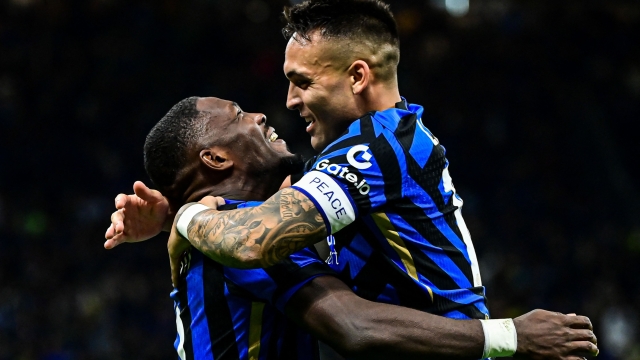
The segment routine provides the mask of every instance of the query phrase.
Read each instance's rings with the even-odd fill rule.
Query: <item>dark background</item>
[[[175,326],[165,237],[108,251],[101,247],[116,193],[129,192],[135,179],[147,180],[142,164],[142,146],[147,132],[177,101],[192,95],[211,95],[237,101],[246,111],[262,111],[294,150],[311,155],[303,120],[285,108],[287,82],[281,70],[286,41],[280,34],[279,14],[286,0],[169,0],[157,1],[91,0],[77,1],[3,0],[0,4],[0,350],[0,359],[174,359]],[[391,3],[402,33],[399,81],[402,94],[410,101],[424,105],[431,117],[425,122],[447,149],[452,177],[465,203],[463,212],[474,239],[493,317],[517,316],[537,307],[589,315],[594,323],[602,351],[599,359],[640,359],[640,209],[638,130],[640,117],[640,5],[639,1],[539,0],[472,0],[468,14],[453,16],[443,6],[463,0],[395,1]]]

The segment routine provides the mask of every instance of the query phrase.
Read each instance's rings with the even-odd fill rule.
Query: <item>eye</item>
[[[296,86],[304,90],[308,88],[311,83],[310,81],[306,80],[300,80],[295,83]]]

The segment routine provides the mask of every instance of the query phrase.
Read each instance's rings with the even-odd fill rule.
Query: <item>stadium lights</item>
[[[446,0],[445,3],[446,10],[453,16],[459,17],[464,15],[468,13],[469,9],[469,0]]]
[[[462,17],[468,13],[470,4],[470,0],[431,0],[432,5],[436,7],[441,9],[445,9],[450,15],[457,17]]]

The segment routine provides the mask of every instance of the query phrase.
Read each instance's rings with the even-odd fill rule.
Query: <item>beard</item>
[[[300,154],[292,154],[289,156],[281,158],[279,169],[282,174],[290,175],[300,173],[304,170],[304,166],[305,162],[303,158]]]

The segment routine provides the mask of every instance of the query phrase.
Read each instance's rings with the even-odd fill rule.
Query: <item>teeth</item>
[[[270,143],[271,142],[274,142],[278,137],[277,133],[273,132],[272,133],[269,138]]]

